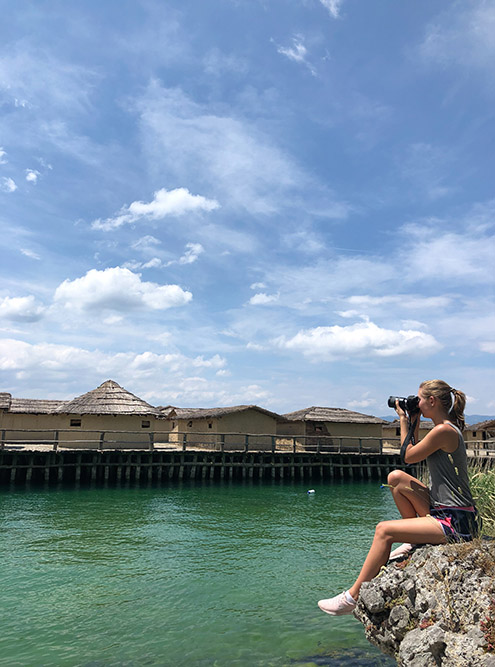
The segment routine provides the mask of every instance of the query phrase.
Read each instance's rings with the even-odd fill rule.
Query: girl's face
[[[426,397],[421,387],[418,392],[419,402],[418,406],[422,415],[427,418],[431,415],[431,411],[435,402],[434,397]]]

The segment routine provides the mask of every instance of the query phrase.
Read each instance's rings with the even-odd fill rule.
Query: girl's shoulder
[[[442,423],[435,425],[431,431],[435,438],[442,438],[444,444],[440,447],[445,451],[452,453],[456,449],[459,443],[459,436],[460,432],[456,426],[452,423],[447,421]]]

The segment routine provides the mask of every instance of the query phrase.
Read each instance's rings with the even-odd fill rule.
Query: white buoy
[[[315,490],[313,489],[311,489],[306,492],[309,494],[315,494]]]

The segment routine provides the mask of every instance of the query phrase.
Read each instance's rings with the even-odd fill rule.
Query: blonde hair
[[[465,426],[464,412],[466,401],[466,395],[461,391],[453,388],[445,382],[441,380],[436,379],[422,382],[420,386],[425,397],[433,396],[440,401],[450,420],[456,424],[462,431]]]

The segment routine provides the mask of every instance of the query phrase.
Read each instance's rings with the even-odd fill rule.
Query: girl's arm
[[[422,461],[437,450],[442,449],[447,452],[452,453],[458,447],[458,433],[447,424],[438,424],[419,442],[415,445],[409,444],[406,449],[405,456],[405,462],[409,464]],[[401,420],[401,438],[407,436],[407,419],[405,426],[405,433],[403,437],[402,418]]]

